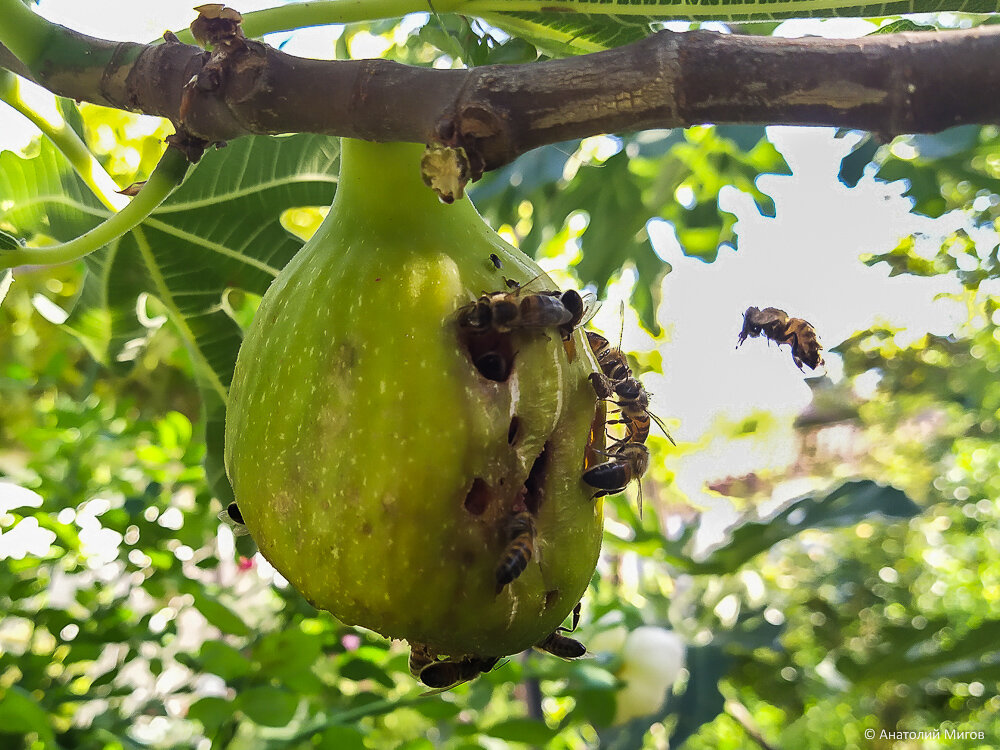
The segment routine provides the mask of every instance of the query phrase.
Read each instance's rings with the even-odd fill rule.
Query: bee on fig
[[[585,646],[577,640],[561,634],[558,629],[534,646],[536,648],[560,658],[569,660],[579,658],[585,655],[587,651]]]
[[[614,451],[608,454],[612,460],[593,466],[583,473],[583,481],[599,491],[592,496],[595,498],[622,492],[633,479],[639,481],[638,494],[638,510],[641,518],[642,508],[642,497],[641,478],[649,467],[649,449],[642,443],[626,441],[618,444]]]
[[[573,331],[577,328],[587,324],[599,310],[600,304],[593,293],[587,292],[581,294],[575,290],[570,289],[563,292],[551,292],[553,296],[558,295],[560,301],[571,314],[571,318],[559,329],[564,341],[568,341]]]
[[[789,317],[785,311],[771,307],[760,309],[751,306],[745,311],[743,326],[738,338],[737,348],[749,337],[763,336],[779,345],[786,344],[790,346],[793,360],[800,371],[805,364],[814,370],[824,362],[821,352],[822,346],[819,341],[814,327],[806,321],[800,318]]]
[[[672,445],[677,445],[662,420],[649,410],[649,394],[638,380],[631,376],[615,382],[602,373],[591,373],[590,378],[596,394],[602,399],[611,399],[617,395],[616,403],[619,407],[622,419],[609,421],[608,424],[621,424],[625,426],[626,434],[618,443],[631,442],[644,443],[649,435],[651,421],[655,422]]]
[[[236,502],[232,502],[216,516],[229,527],[234,536],[244,536],[250,534],[246,526],[241,512]]]
[[[560,327],[573,316],[557,298],[544,294],[533,294],[521,295],[519,290],[514,292],[495,292],[483,295],[478,300],[459,309],[459,325],[475,332],[485,332],[492,329],[500,333],[508,333],[517,329],[532,328]]]
[[[408,667],[411,674],[415,677],[419,678],[421,671],[429,665],[435,662],[436,658],[432,651],[426,645],[412,642],[408,662]]]
[[[513,514],[508,520],[506,530],[507,544],[496,570],[496,588],[498,595],[503,588],[521,575],[534,554],[535,527],[533,519],[529,511],[525,509]]]
[[[649,435],[651,419],[659,428],[672,445],[677,445],[661,419],[649,411],[649,394],[638,380],[632,376],[620,382],[615,384],[614,391],[618,398],[616,402],[619,406],[622,418],[608,423],[625,425],[626,435],[621,442],[633,442],[644,443]]]
[[[586,653],[586,647],[578,641],[561,634],[575,631],[579,623],[582,603],[578,602],[572,613],[573,618],[571,627],[560,626],[551,634],[533,647],[564,659],[573,659],[583,657]]]
[[[489,257],[491,262],[494,266],[498,270],[502,268],[501,262],[499,258],[495,253],[491,253]]]
[[[488,672],[494,668],[499,661],[501,657],[483,657],[467,656],[457,660],[447,659],[433,662],[420,670],[419,680],[430,688],[445,689],[473,679],[480,674]]]
[[[485,332],[491,330],[501,333],[508,333],[516,329],[557,328],[565,340],[576,327],[589,320],[596,311],[596,297],[589,293],[581,295],[573,289],[563,292],[557,291],[525,292],[524,287],[514,280],[504,279],[510,291],[498,291],[484,294],[475,301],[459,308],[458,315],[459,325],[474,332]]]
[[[624,380],[632,375],[631,370],[624,355],[619,348],[613,347],[606,338],[592,331],[586,331],[587,338],[604,376],[614,382]]]

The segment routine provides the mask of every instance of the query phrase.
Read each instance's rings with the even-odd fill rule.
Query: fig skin
[[[555,330],[513,333],[514,367],[505,383],[481,376],[459,339],[455,310],[487,291],[503,290],[509,278],[537,290],[556,288],[533,262],[489,229],[467,198],[445,206],[422,184],[419,168],[423,146],[344,140],[338,192],[326,220],[267,291],[240,351],[230,392],[226,428],[226,466],[242,515],[262,554],[315,606],[329,611],[344,622],[423,644],[439,654],[497,656],[516,653],[544,639],[564,620],[584,593],[595,568],[601,540],[603,504],[581,480],[593,424],[600,424],[593,447],[603,449],[603,411],[587,378],[598,366],[581,330],[566,347]],[[534,465],[541,489],[526,501],[537,502],[535,554],[520,577],[497,593],[494,572],[506,546],[506,524]]]

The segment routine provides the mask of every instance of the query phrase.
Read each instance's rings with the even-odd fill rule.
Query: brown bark
[[[705,122],[822,125],[872,130],[884,135],[937,131],[962,123],[1000,123],[1000,26],[961,31],[893,34],[849,40],[771,38],[696,31],[683,33],[661,32],[636,43],[605,52],[533,64],[454,70],[415,68],[383,60],[321,61],[295,57],[253,41],[222,57],[173,41],[158,45],[121,44],[79,37],[96,51],[89,57],[100,64],[75,70],[63,68],[39,71],[33,78],[57,94],[168,118],[195,137],[218,142],[253,133],[318,132],[373,140],[436,141],[465,146],[486,169],[494,168],[539,145],[602,133],[683,126]],[[8,53],[0,48],[0,65],[15,68]]]

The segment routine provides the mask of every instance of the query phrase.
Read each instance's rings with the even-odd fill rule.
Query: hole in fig
[[[472,515],[480,515],[484,513],[493,497],[489,487],[483,479],[477,477],[474,481],[465,499],[464,504],[465,509]]]
[[[486,379],[497,382],[505,382],[509,377],[513,366],[515,353],[510,335],[490,330],[479,332],[460,327],[458,336],[460,342],[467,351],[472,362],[479,373]]]
[[[507,435],[508,444],[513,444],[517,436],[520,422],[519,417],[515,415],[511,419],[508,431],[508,437]]]
[[[544,608],[547,609],[556,604],[560,597],[560,593],[558,589],[553,589],[545,592],[545,599]]]
[[[524,484],[524,502],[527,509],[532,515],[536,515],[543,499],[544,485],[547,472],[547,467],[549,455],[549,446],[547,442],[542,451],[535,460]]]

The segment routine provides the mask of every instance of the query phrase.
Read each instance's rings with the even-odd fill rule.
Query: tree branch
[[[315,132],[381,141],[442,142],[467,148],[474,166],[492,170],[537,146],[602,133],[685,126],[706,122],[823,125],[871,130],[883,135],[937,131],[962,123],[1000,123],[1000,99],[987,93],[1000,90],[1000,28],[992,26],[963,31],[891,34],[850,40],[770,38],[695,31],[682,33],[662,32],[625,47],[577,57],[516,66],[486,66],[465,70],[439,70],[411,67],[383,60],[323,61],[294,57],[255,41],[244,40],[222,54],[179,43],[172,35],[160,46],[109,42],[61,29],[73,37],[68,51],[87,50],[86,56],[48,55],[44,64],[31,67],[32,78],[56,93],[105,105],[166,117],[195,137],[218,142],[253,133]]]

